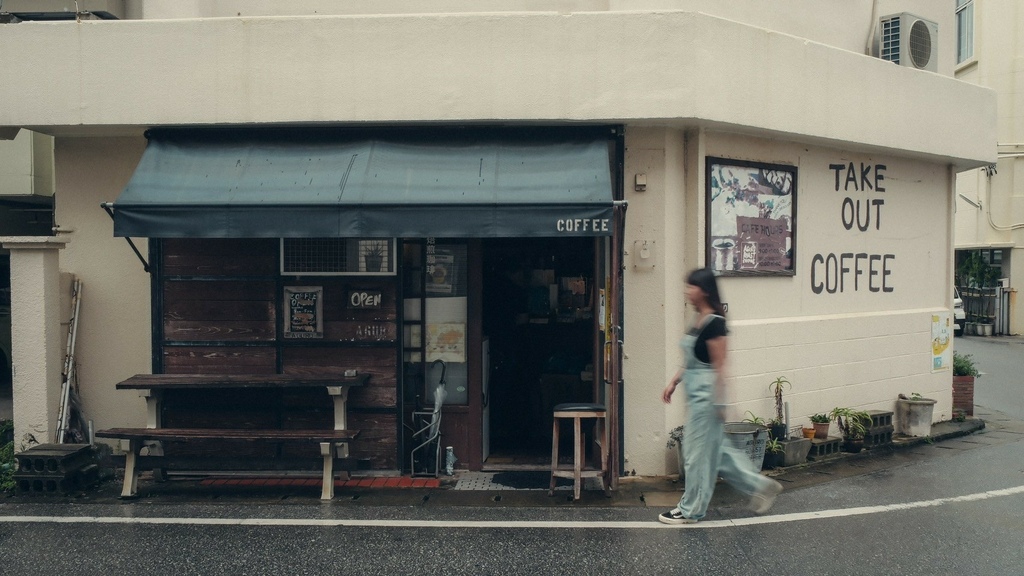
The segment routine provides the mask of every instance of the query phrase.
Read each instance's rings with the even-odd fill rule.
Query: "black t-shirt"
[[[713,315],[705,322],[703,329],[697,326],[693,327],[688,333],[697,336],[695,347],[695,354],[697,359],[705,363],[710,363],[710,359],[706,341],[719,337],[727,335],[728,331],[724,317]]]

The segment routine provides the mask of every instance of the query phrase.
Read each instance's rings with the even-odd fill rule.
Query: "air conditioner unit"
[[[902,66],[935,72],[937,71],[938,50],[938,24],[908,13],[899,13],[880,18],[877,48],[878,55],[881,59],[890,61]]]

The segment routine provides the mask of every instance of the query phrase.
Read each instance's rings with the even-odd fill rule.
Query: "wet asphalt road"
[[[24,501],[0,503],[0,573],[24,575],[140,573],[171,569],[176,574],[561,574],[580,573],[667,574],[804,574],[823,571],[862,574],[1022,574],[1024,563],[1024,430],[987,429],[972,436],[914,448],[915,460],[897,467],[785,492],[762,524],[743,524],[753,517],[741,508],[720,510],[712,521],[685,528],[665,528],[653,520],[658,510],[642,508],[533,508],[406,506],[367,506],[339,500],[324,505],[309,499],[295,503],[196,503],[148,501],[104,503]],[[194,524],[195,520],[227,522],[222,525]],[[244,525],[257,520],[281,525]],[[167,524],[136,523],[156,518]],[[499,526],[466,523],[496,521]]]
[[[995,409],[1024,421],[1024,337],[987,337],[967,336],[954,339],[954,347],[957,352],[970,355],[983,375],[975,380],[975,404]]]
[[[64,574],[138,574],[164,570],[176,574],[744,574],[797,574],[1024,575],[1024,418],[978,408],[988,427],[973,435],[910,448],[889,467],[785,491],[769,514],[759,518],[716,495],[711,519],[688,528],[665,527],[654,520],[661,507],[573,507],[441,506],[441,497],[385,506],[340,498],[326,504],[311,498],[224,501],[152,498],[126,502],[0,498],[0,574],[26,576]],[[979,342],[969,338],[957,341],[958,351],[974,353],[988,379],[977,399],[1014,411],[1015,374],[1024,374],[1024,359],[1010,341]]]

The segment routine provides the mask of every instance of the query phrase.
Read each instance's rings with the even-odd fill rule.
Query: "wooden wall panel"
[[[162,243],[163,253],[163,275],[170,276],[275,276],[280,268],[278,239],[164,239]]]
[[[164,372],[170,374],[276,374],[276,349],[272,347],[226,347],[222,346],[200,347],[168,347],[163,349]]]
[[[283,373],[297,375],[342,373],[349,368],[371,375],[367,385],[349,392],[349,426],[362,432],[351,451],[353,457],[371,459],[373,469],[398,469],[397,450],[399,440],[396,414],[386,412],[397,407],[397,325],[399,298],[397,276],[375,277],[333,276],[279,276],[279,241],[275,239],[166,239],[161,241],[162,337],[158,346],[165,373],[252,374],[276,374],[280,357]],[[236,390],[224,397],[196,395],[178,399],[164,415],[166,426],[243,428],[250,427],[330,429],[334,424],[333,402],[324,389],[269,390],[239,398]],[[323,286],[323,338],[315,340],[278,339],[284,286]],[[222,443],[191,443],[172,447],[172,453],[273,457],[277,455],[318,456],[318,446],[252,444],[228,447]],[[379,301],[368,307],[366,299],[352,298],[353,293],[379,294]],[[237,346],[241,342],[261,342],[267,346]],[[206,344],[197,346],[171,346],[174,342]]]
[[[283,349],[283,373],[300,375],[321,374],[343,374],[346,369],[355,369],[359,374],[368,373],[370,377],[366,386],[352,389],[349,396],[349,405],[355,407],[395,407],[397,403],[397,375],[395,350],[391,348],[287,347]]]
[[[168,341],[273,341],[276,337],[275,283],[270,281],[259,282],[217,281],[167,281],[164,286],[163,317],[164,338]]]
[[[351,444],[350,456],[357,458],[370,458],[373,469],[393,469],[400,468],[396,458],[398,446],[397,439],[397,422],[395,414],[374,414],[354,412],[349,414],[350,428],[361,430],[359,438]]]

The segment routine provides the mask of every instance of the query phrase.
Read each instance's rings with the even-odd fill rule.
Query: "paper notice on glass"
[[[427,363],[437,360],[442,360],[446,362],[461,363],[466,362],[466,325],[462,323],[427,324],[426,359]]]

